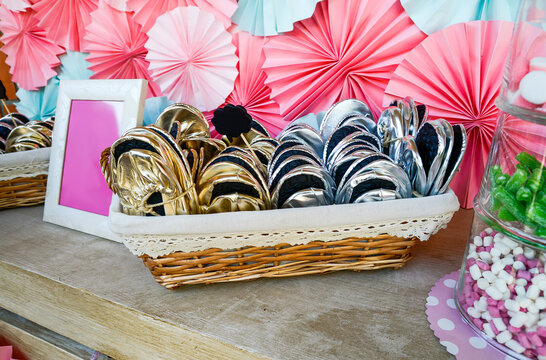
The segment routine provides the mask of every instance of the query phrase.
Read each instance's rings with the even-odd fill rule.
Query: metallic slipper
[[[199,207],[196,190],[191,175],[191,169],[182,151],[170,136],[163,130],[154,126],[131,128],[110,147],[109,151],[104,151],[101,160],[101,166],[107,182],[111,188],[120,198],[123,211],[128,214],[137,215],[174,215],[199,213]]]

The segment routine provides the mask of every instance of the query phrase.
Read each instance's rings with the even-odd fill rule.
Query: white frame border
[[[121,238],[109,229],[108,217],[65,206],[59,204],[62,173],[64,165],[64,157],[72,100],[124,101],[123,116],[118,123],[120,135],[131,128],[142,125],[142,121],[148,81],[140,79],[129,80],[113,79],[111,80],[61,80],[59,88],[51,153],[44,211],[43,220],[52,223],[115,241],[122,242]]]

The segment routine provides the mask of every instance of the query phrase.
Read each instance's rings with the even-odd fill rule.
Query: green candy
[[[546,227],[546,207],[543,206],[538,203],[533,203],[528,207],[527,211],[527,215],[529,219],[538,224],[539,226]]]
[[[500,207],[498,213],[498,218],[505,221],[515,221],[517,220],[512,213],[508,211],[505,207]]]
[[[502,203],[493,196],[491,196],[490,199],[490,209],[491,211],[495,211],[499,210],[502,205]]]
[[[493,196],[499,201],[503,204],[507,211],[508,211],[518,220],[525,223],[527,219],[525,208],[521,203],[517,201],[514,195],[513,195],[505,189],[501,187],[497,187],[497,188],[493,190]]]
[[[519,201],[523,201],[527,202],[531,200],[533,196],[533,194],[530,189],[524,186],[518,189],[516,193],[516,199]]]
[[[541,167],[532,171],[532,172],[527,181],[527,187],[534,193],[538,192],[544,185],[545,180],[544,169],[545,168]]]
[[[501,168],[498,164],[491,167],[490,172],[491,187],[494,187],[498,185],[504,185],[508,179],[509,177],[508,175],[503,173]]]
[[[491,210],[498,211],[497,215],[500,220],[507,221],[519,221],[529,227],[535,229],[535,235],[541,237],[546,238],[546,167],[532,155],[526,152],[522,152],[515,157],[518,161],[515,172],[510,176],[502,172],[502,168],[498,165],[492,166],[490,170],[491,190],[490,204]]]
[[[536,194],[535,201],[536,202],[537,202],[541,204],[541,205],[546,207],[546,192],[544,191],[540,191]]]
[[[522,152],[517,155],[516,154],[516,159],[522,164],[530,170],[528,171],[532,171],[538,168],[542,167],[542,165],[535,157],[531,155],[526,152]]]
[[[506,184],[506,188],[510,193],[515,194],[519,188],[523,186],[527,180],[529,178],[528,177],[527,173],[520,169],[517,169],[507,182]]]
[[[535,235],[542,238],[546,238],[546,227],[538,226],[535,231]]]
[[[510,177],[506,174],[502,173],[496,179],[497,184],[501,186],[505,185]]]

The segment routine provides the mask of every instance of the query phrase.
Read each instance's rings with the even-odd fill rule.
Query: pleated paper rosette
[[[115,9],[121,11],[128,11],[127,4],[127,0],[104,0],[105,4],[106,3]]]
[[[9,10],[3,6],[0,6],[0,30],[3,34],[0,39],[4,44],[2,51],[7,55],[6,62],[10,67],[10,72],[12,75],[12,81],[16,83],[21,88],[29,90],[35,90],[42,86],[45,86],[50,78],[56,75],[54,68],[61,63],[57,56],[65,51],[46,36],[46,32],[38,24],[38,20],[33,16],[35,15],[31,9],[24,12],[14,12]]]
[[[37,0],[32,7],[36,12],[36,16],[39,20],[39,25],[47,31],[48,36],[58,44],[69,50],[80,51],[86,25],[91,21],[91,13],[97,8],[99,0]]]
[[[237,8],[237,4],[236,0],[163,0],[159,1],[141,0],[127,0],[127,9],[134,12],[135,20],[142,25],[144,32],[148,32],[156,22],[158,17],[176,8],[181,7],[193,6],[205,11],[211,13],[227,28],[231,26],[231,17]]]
[[[143,119],[143,126],[150,125],[154,124],[161,113],[164,109],[174,103],[164,96],[160,96],[158,97],[151,97],[146,99],[145,103]]]
[[[117,10],[102,1],[97,10],[92,13],[92,20],[86,28],[87,32],[84,38],[83,49],[90,54],[87,59],[91,64],[90,69],[94,72],[93,79],[148,79],[148,97],[160,96],[159,86],[152,79],[148,69],[149,63],[146,59],[147,50],[144,45],[148,39],[147,35],[141,31],[141,27],[133,18],[133,14]]]
[[[312,17],[296,23],[293,31],[280,36],[272,37],[265,47],[266,60],[264,64],[264,69],[268,76],[266,83],[272,90],[271,97],[279,104],[282,116],[289,121],[300,117],[308,113],[316,113],[325,110],[340,100],[348,98],[357,98],[367,103],[376,117],[380,112],[384,90],[393,72],[406,53],[412,49],[424,39],[425,35],[414,25],[397,0],[374,1],[370,0],[330,0],[319,2]]]
[[[311,17],[315,9],[317,3],[323,0],[239,0],[237,9],[232,17],[232,21],[237,24],[240,29],[256,36],[269,36],[291,31],[295,22]]]
[[[78,52],[68,51],[60,57],[61,64],[57,69],[58,75],[50,79],[45,87],[42,87],[35,91],[30,91],[19,88],[16,94],[19,100],[16,104],[17,111],[23,114],[32,120],[45,120],[55,115],[56,109],[59,80],[80,80],[89,79],[93,73],[87,68],[89,64],[85,59],[86,54]]]
[[[18,112],[26,116],[31,120],[45,120],[55,115],[59,83],[57,75],[49,80],[46,86],[34,91],[30,91],[20,88],[17,90],[16,95],[19,100],[15,105]]]
[[[32,3],[28,0],[2,0],[1,2],[0,0],[1,5],[5,6],[9,10],[17,12],[24,11],[32,5]]]
[[[60,56],[61,64],[58,69],[58,73],[57,77],[61,80],[85,80],[91,78],[94,72],[88,68],[92,65],[87,61],[86,62],[87,53],[77,52],[68,50],[67,53]]]
[[[396,70],[386,89],[383,105],[387,106],[394,98],[403,98],[410,95],[417,103],[426,104],[429,108],[429,119],[443,118],[454,124],[464,124],[467,134],[467,149],[460,168],[450,185],[457,195],[463,208],[472,208],[472,201],[479,188],[487,160],[499,112],[494,103],[499,93],[512,34],[513,23],[501,21],[475,21],[467,23],[453,25],[431,35],[409,53]]]
[[[462,1],[456,0],[399,0],[411,18],[420,29],[427,34],[431,34],[448,26],[458,23],[468,22],[476,20],[496,20],[515,21],[522,0],[466,0]]]
[[[172,101],[190,104],[202,111],[208,111],[213,110],[223,103],[234,87],[234,83],[238,73],[236,65],[238,61],[232,41],[232,37],[217,20],[212,14],[195,7],[180,7],[161,15],[148,33],[149,38],[145,45],[148,50],[146,58],[150,63],[149,69],[154,80],[160,87],[162,94],[166,96]]]
[[[252,36],[245,32],[238,32],[233,36],[236,47],[239,60],[238,66],[239,74],[235,82],[234,90],[229,95],[222,106],[226,104],[242,105],[253,118],[258,121],[269,131],[272,136],[276,136],[288,123],[279,114],[280,110],[278,104],[270,98],[271,90],[265,85],[266,75],[262,68],[265,58],[263,51],[263,46],[267,40],[265,38]],[[209,121],[213,116],[213,111],[204,113],[206,117]],[[213,136],[217,135],[211,122],[210,124]]]

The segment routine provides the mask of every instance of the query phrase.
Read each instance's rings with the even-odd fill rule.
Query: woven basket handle
[[[112,148],[108,147],[103,150],[101,154],[100,161],[101,170],[105,178],[107,184],[110,189],[115,193],[115,191],[113,187],[111,169],[109,160],[110,156],[110,151],[111,149]]]

